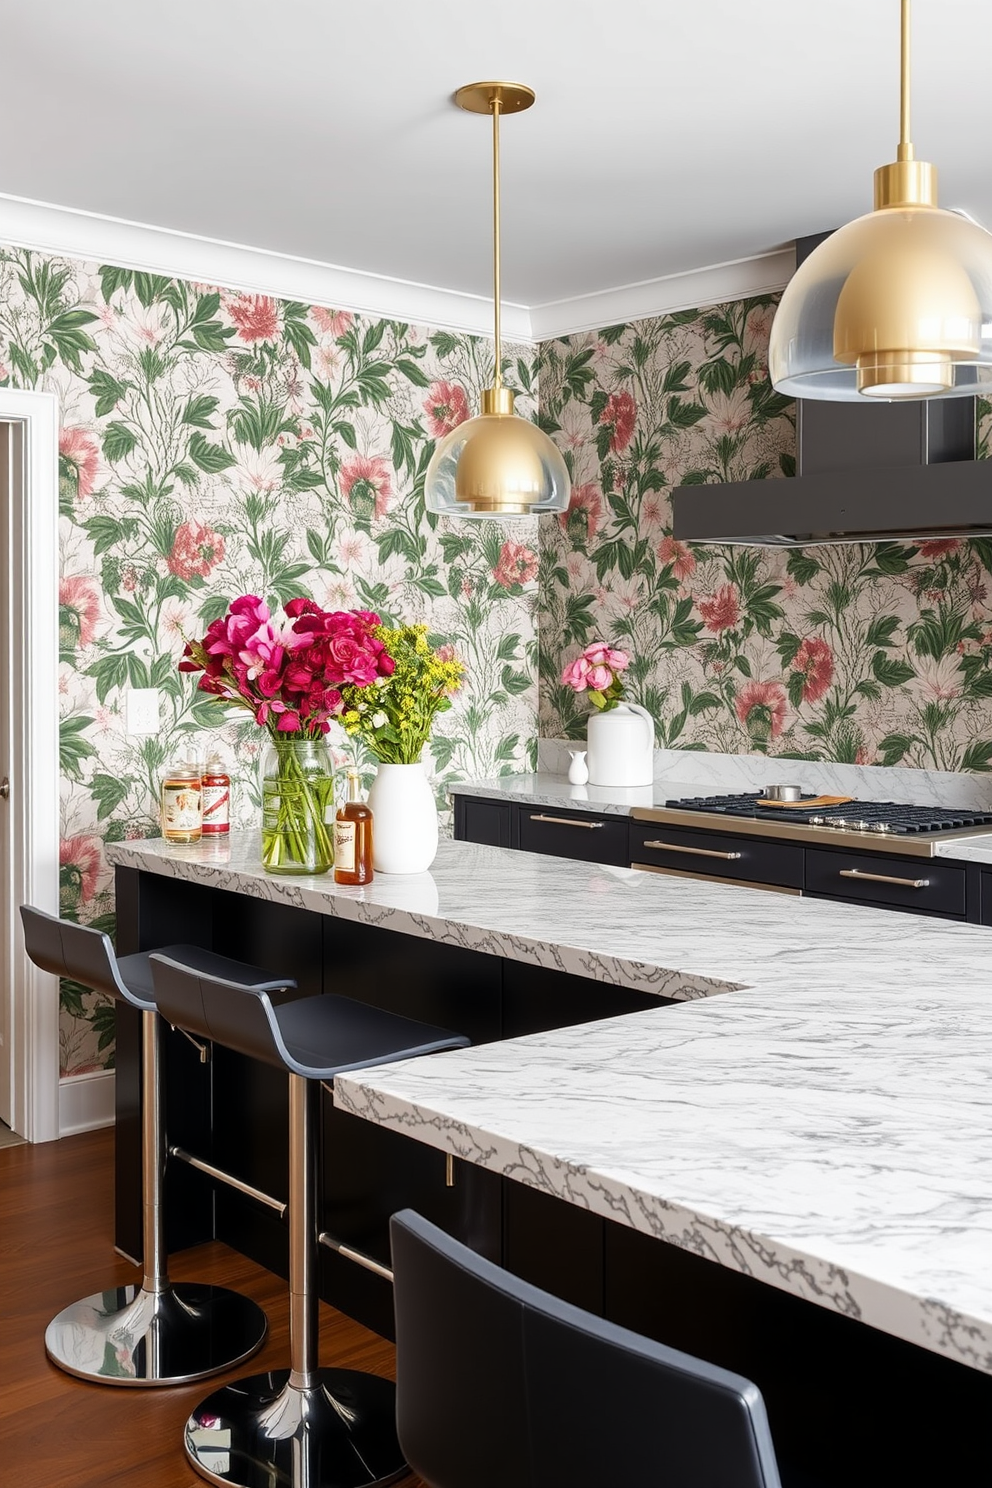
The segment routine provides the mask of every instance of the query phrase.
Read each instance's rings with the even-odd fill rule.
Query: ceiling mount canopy
[[[992,235],[962,216],[937,207],[937,167],[916,159],[910,136],[910,0],[901,0],[901,69],[900,136],[896,160],[875,170],[873,210],[830,235],[802,264],[784,292],[771,332],[769,363],[771,379],[778,392],[803,398],[845,401],[971,396],[992,385]]]
[[[481,82],[464,86],[454,94],[454,102],[465,111],[492,115],[493,208],[494,384],[482,392],[480,415],[457,426],[438,442],[425,476],[425,503],[428,511],[449,516],[498,519],[567,510],[570,488],[568,472],[559,449],[536,425],[514,413],[514,392],[502,383],[501,309],[499,124],[502,114],[522,112],[532,106],[536,94],[526,85],[502,82]]]

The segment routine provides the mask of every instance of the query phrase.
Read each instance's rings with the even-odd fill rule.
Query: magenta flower
[[[198,688],[209,695],[250,708],[257,723],[278,734],[301,733],[310,738],[328,732],[331,718],[342,712],[342,686],[363,687],[391,675],[396,667],[383,642],[371,632],[381,623],[378,615],[371,611],[324,612],[312,600],[300,597],[286,603],[289,625],[285,630],[272,621],[268,606],[258,596],[248,595],[235,599],[225,615],[212,622],[202,640],[187,643],[179,670],[202,673]]]

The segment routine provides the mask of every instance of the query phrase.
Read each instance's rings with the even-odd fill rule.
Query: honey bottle
[[[161,787],[161,824],[163,838],[168,841],[187,843],[200,841],[202,825],[201,773],[198,765],[191,761],[181,764],[166,774]]]
[[[343,885],[361,885],[371,882],[373,877],[373,813],[361,798],[358,769],[347,770],[348,796],[336,813],[334,832],[334,882]]]

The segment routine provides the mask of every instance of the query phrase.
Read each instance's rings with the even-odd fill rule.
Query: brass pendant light
[[[454,102],[465,111],[492,115],[493,189],[493,263],[495,367],[493,385],[482,392],[482,414],[457,426],[438,442],[425,476],[425,503],[428,511],[451,516],[494,519],[567,510],[571,484],[564,460],[554,443],[533,423],[514,414],[514,392],[503,385],[501,368],[500,189],[499,128],[501,115],[526,110],[536,101],[534,91],[525,85],[483,81],[463,87],[454,95]]]
[[[910,0],[901,0],[901,69],[900,138],[896,161],[875,170],[873,211],[833,233],[802,264],[784,292],[771,332],[768,367],[776,390],[803,398],[852,401],[868,398],[883,401],[973,395],[992,385],[992,235],[965,218],[937,207],[937,170],[931,163],[916,160],[910,136]]]

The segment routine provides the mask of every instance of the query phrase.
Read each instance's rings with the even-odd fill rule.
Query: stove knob
[[[825,824],[830,827],[837,829],[846,829],[849,825],[847,819],[840,817],[832,817],[826,819]]]
[[[826,818],[821,815],[814,815],[809,818],[808,821],[810,825],[819,827],[827,824]]]
[[[864,820],[857,820],[849,823],[849,827],[856,831],[863,832],[867,832],[870,828],[870,824]]]
[[[883,834],[887,834],[891,832],[891,828],[889,824],[885,822],[873,822],[868,829],[875,833]]]

